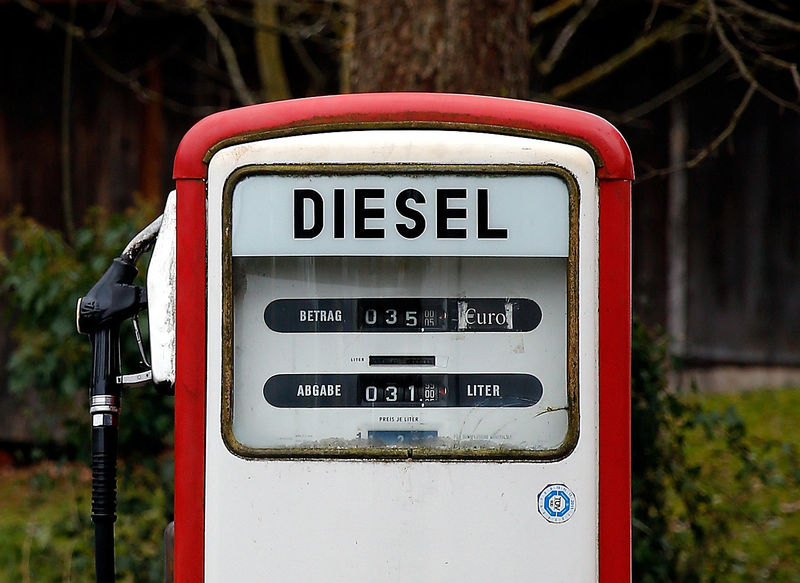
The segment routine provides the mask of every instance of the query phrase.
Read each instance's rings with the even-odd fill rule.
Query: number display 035
[[[273,331],[289,333],[306,332],[312,333],[329,332],[526,332],[534,330],[541,322],[542,312],[536,301],[528,298],[315,298],[311,299],[277,299],[268,304],[264,313],[265,324]]]

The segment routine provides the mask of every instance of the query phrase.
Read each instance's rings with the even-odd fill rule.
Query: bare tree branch
[[[325,80],[325,76],[322,70],[316,65],[308,51],[301,41],[294,37],[290,37],[289,41],[303,68],[313,81],[313,86],[320,89],[323,85]]]
[[[212,2],[205,5],[211,14],[224,17],[232,21],[247,27],[282,35],[288,38],[294,38],[305,40],[312,38],[320,33],[329,23],[331,15],[335,14],[335,9],[341,7],[348,0],[273,0],[274,5],[294,9],[299,13],[310,6],[321,5],[326,9],[312,24],[297,24],[290,22],[285,22],[268,25],[255,19],[249,11],[245,12],[221,3]],[[166,0],[155,0],[169,9],[176,9]],[[181,8],[180,12],[186,12],[186,8]]]
[[[240,69],[235,51],[230,40],[210,13],[203,5],[196,11],[196,16],[206,28],[213,39],[217,42],[230,77],[231,83],[239,101],[245,105],[255,104],[257,100],[245,82]]]
[[[753,97],[758,88],[757,83],[751,83],[738,106],[734,111],[728,124],[725,128],[707,147],[702,150],[693,158],[686,163],[686,167],[690,169],[698,165],[710,155],[716,152],[720,145],[732,134]]]
[[[107,31],[116,10],[117,2],[113,1],[106,4],[106,9],[104,13],[102,21],[98,23],[95,27],[88,32],[88,38],[98,38],[104,34]]]
[[[717,151],[721,144],[732,135],[740,120],[750,103],[757,90],[757,83],[750,83],[741,101],[732,114],[730,120],[726,126],[710,143],[691,159],[684,164],[667,168],[651,170],[636,179],[637,183],[642,182],[657,177],[664,176],[682,170],[695,168],[702,162]]]
[[[319,36],[331,23],[339,6],[339,0],[287,0],[274,0],[279,4],[285,4],[286,19],[280,23],[283,36],[300,40],[308,40]],[[315,19],[309,23],[303,23],[303,17],[311,12],[315,14]],[[323,9],[319,11],[314,10],[319,5]]]
[[[529,20],[529,22],[532,27],[536,27],[551,19],[555,18],[568,9],[581,3],[583,0],[556,0],[555,2],[541,9],[531,13]]]
[[[706,0],[709,18],[709,25],[715,33],[722,47],[731,57],[735,64],[740,75],[752,86],[760,93],[777,104],[792,110],[800,112],[800,105],[785,100],[762,85],[747,65],[741,53],[728,38],[720,19],[716,4],[714,0]]]
[[[731,59],[728,55],[722,54],[699,70],[693,74],[679,81],[664,91],[654,96],[643,103],[622,113],[618,119],[619,123],[628,123],[635,119],[642,117],[673,100],[712,75]]]
[[[86,43],[82,43],[81,48],[101,73],[118,83],[128,88],[139,99],[144,102],[159,102],[166,108],[177,113],[189,115],[193,117],[200,117],[214,112],[215,108],[205,107],[193,107],[183,104],[149,88],[142,85],[137,76],[121,72],[99,57]]]
[[[58,17],[53,13],[45,9],[38,3],[31,0],[13,0],[19,5],[34,14],[40,17],[45,18],[55,23],[73,37],[82,39],[87,36],[86,31],[82,28],[77,26],[73,23],[62,19]]]
[[[798,68],[797,64],[792,64],[790,67],[790,72],[795,86],[798,92],[798,96],[800,99],[800,74],[798,74]]]
[[[730,4],[749,14],[757,17],[766,23],[779,27],[788,29],[796,32],[800,32],[800,22],[793,21],[789,19],[774,13],[754,7],[743,0],[725,0]]]
[[[691,7],[682,12],[679,17],[663,24],[645,36],[640,37],[627,48],[601,63],[579,75],[571,80],[559,85],[552,89],[551,94],[556,100],[561,100],[571,95],[593,83],[607,76],[614,71],[660,42],[673,39],[684,34],[685,25],[697,14],[702,11],[702,0],[700,0]]]
[[[126,87],[135,94],[137,98],[143,102],[158,102],[171,111],[196,117],[200,117],[213,113],[217,109],[210,107],[192,107],[171,99],[160,93],[142,85],[138,78],[138,73],[123,73],[102,59],[90,46],[86,39],[94,38],[103,32],[97,27],[90,32],[70,21],[60,19],[37,3],[30,0],[14,0],[14,1],[39,17],[44,18],[53,23],[65,32],[71,38],[78,41],[80,47],[100,72],[116,82]],[[100,26],[104,26],[107,24],[104,19]]]
[[[651,28],[661,4],[661,0],[651,0],[651,4],[650,11],[644,23],[644,29],[648,30]]]
[[[787,61],[766,53],[760,54],[760,60],[773,66],[777,69],[784,70],[788,72],[797,93],[796,99],[800,99],[800,74],[798,74],[798,64]]]
[[[777,14],[763,10],[754,8],[741,0],[726,0],[727,3],[734,6],[734,10],[723,9],[716,5],[716,9],[719,14],[719,18],[724,20],[736,35],[741,46],[751,49],[757,56],[755,65],[764,63],[780,71],[786,71],[790,77],[799,98],[800,96],[800,76],[798,72],[798,64],[780,57],[772,52],[770,48],[766,48],[762,43],[754,41],[753,38],[760,38],[764,36],[764,31],[770,28],[779,28],[793,32],[800,32],[800,22],[796,22]]]
[[[580,26],[588,17],[597,5],[600,0],[586,0],[580,9],[564,27],[554,42],[548,55],[538,68],[541,74],[546,75],[551,72]]]

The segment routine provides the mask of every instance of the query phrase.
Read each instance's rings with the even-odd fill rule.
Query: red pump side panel
[[[600,181],[599,232],[599,511],[599,578],[602,583],[610,583],[631,581],[631,389],[631,221],[631,186],[629,181]]]
[[[197,180],[179,180],[177,184],[177,276],[176,287],[177,335],[175,404],[175,502],[174,507],[175,529],[175,582],[202,582],[204,578],[204,563],[205,425],[206,358],[206,234],[205,182]]]

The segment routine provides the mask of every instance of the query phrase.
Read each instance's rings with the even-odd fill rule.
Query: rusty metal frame
[[[242,458],[315,459],[359,459],[436,461],[440,460],[556,461],[567,457],[577,445],[579,433],[578,320],[578,220],[580,209],[580,195],[576,178],[566,169],[557,165],[485,164],[321,163],[299,163],[295,164],[253,164],[237,168],[226,178],[222,200],[222,384],[221,430],[223,441],[230,452]],[[383,448],[369,447],[344,449],[332,448],[255,448],[239,443],[233,432],[233,332],[232,203],[233,193],[237,184],[247,177],[268,174],[336,175],[381,174],[419,175],[424,174],[547,175],[557,176],[566,182],[569,199],[569,251],[567,259],[566,380],[568,425],[565,439],[557,448],[544,450],[512,449],[493,449],[446,450],[433,448]]]

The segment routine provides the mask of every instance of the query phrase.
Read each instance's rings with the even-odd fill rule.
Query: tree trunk
[[[287,76],[280,50],[280,37],[278,32],[280,24],[277,4],[272,0],[256,0],[253,9],[254,19],[258,28],[255,32],[256,56],[261,86],[261,96],[264,101],[273,101],[291,98]]]
[[[396,0],[392,2],[356,2],[353,8],[355,12],[352,51],[349,56],[349,66],[342,84],[343,89],[355,92],[378,91],[419,91],[473,93],[522,98],[528,97],[530,56],[529,33],[530,0],[491,0],[476,2],[469,0]]]

